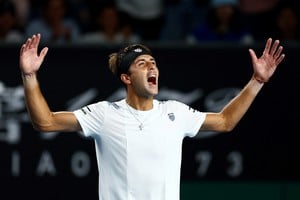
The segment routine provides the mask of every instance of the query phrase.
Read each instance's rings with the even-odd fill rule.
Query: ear
[[[121,74],[120,77],[121,81],[126,85],[131,84],[130,76],[126,74]]]

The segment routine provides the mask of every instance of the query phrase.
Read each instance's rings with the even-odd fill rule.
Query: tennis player
[[[73,111],[63,111],[55,112],[50,109],[41,91],[37,77],[37,73],[48,51],[48,47],[44,47],[38,52],[41,37],[40,33],[31,37],[21,46],[19,63],[23,82],[27,107],[34,128],[39,131],[46,132],[58,131],[63,132],[80,132],[87,137],[91,137],[95,140],[95,144],[99,175],[99,200],[180,200],[180,177],[182,146],[182,142],[185,137],[194,137],[203,130],[222,132],[230,132],[237,124],[247,111],[257,95],[264,85],[271,77],[284,58],[283,49],[278,40],[273,41],[271,37],[267,41],[262,55],[258,58],[253,50],[249,49],[250,56],[253,64],[253,73],[248,82],[236,97],[234,97],[219,113],[201,112],[175,100],[161,101],[154,99],[158,93],[159,71],[156,61],[148,47],[138,44],[130,45],[109,56],[109,68],[125,86],[127,91],[126,98],[114,102],[100,101]]]

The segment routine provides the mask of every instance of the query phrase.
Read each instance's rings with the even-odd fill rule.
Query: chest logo
[[[174,121],[175,120],[175,116],[174,113],[168,113],[168,116],[171,121]]]

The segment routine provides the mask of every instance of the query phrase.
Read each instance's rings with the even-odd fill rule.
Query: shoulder
[[[114,102],[108,101],[99,101],[95,103],[89,105],[92,106],[95,108],[111,108],[118,109],[122,107],[123,107],[124,101],[125,100],[122,100],[118,101],[112,101]]]
[[[191,107],[191,106],[179,101],[175,100],[168,100],[166,101],[158,101],[162,108],[168,110],[170,112],[175,112],[192,113],[199,112],[198,110]]]
[[[105,101],[97,101],[99,102],[92,103],[81,108],[74,112],[77,112],[82,111],[80,112],[86,115],[86,114],[93,115],[97,115],[101,114],[103,115],[108,112],[112,111],[116,111],[123,107],[122,105],[122,101],[115,102]]]
[[[161,105],[160,106],[172,109],[179,109],[184,107],[188,107],[189,106],[179,101],[175,100],[156,100],[157,104]]]

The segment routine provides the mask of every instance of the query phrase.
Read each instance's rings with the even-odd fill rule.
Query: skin
[[[121,79],[127,86],[127,97],[126,99],[128,104],[136,109],[141,110],[147,110],[152,109],[153,105],[153,97],[158,94],[158,80],[159,72],[155,60],[152,56],[148,55],[142,55],[137,57],[133,63],[130,67],[128,74],[122,74]],[[147,78],[151,76],[155,76],[155,83],[149,82]]]
[[[38,54],[38,47],[42,35],[38,34],[27,39],[20,49],[20,64],[27,108],[31,118],[34,129],[44,132],[49,132],[53,131],[68,132],[80,131],[81,127],[73,113],[64,111],[56,112],[51,111],[44,97],[41,92],[37,78],[37,73],[48,51],[48,47],[44,47]],[[282,52],[283,47],[279,45],[279,41],[269,38],[266,43],[263,53],[260,57],[257,57],[255,52],[250,48],[249,51],[253,67],[253,74],[248,82],[236,97],[231,100],[220,112],[214,113],[207,113],[207,116],[200,130],[207,130],[223,132],[229,132],[235,127],[246,112],[263,86],[270,78],[276,70],[277,66],[281,63],[285,56]],[[153,108],[153,102],[154,96],[158,94],[158,82],[159,72],[154,57],[147,55],[141,55],[132,63],[127,74],[122,74],[120,77],[127,87],[127,95],[126,100],[129,105],[138,110],[149,110]],[[152,82],[148,82],[148,77],[154,75],[156,81]]]

